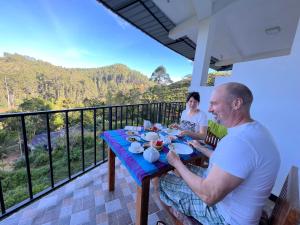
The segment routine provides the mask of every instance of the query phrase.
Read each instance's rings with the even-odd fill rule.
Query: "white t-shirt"
[[[261,212],[266,200],[269,196],[274,185],[280,164],[280,157],[276,146],[268,130],[257,121],[252,122],[228,129],[228,133],[218,144],[210,159],[210,169],[212,165],[216,165],[223,170],[244,180],[237,188],[230,193],[221,201],[217,205],[218,210],[229,224],[233,225],[237,224],[246,225],[257,225],[261,216]]]
[[[188,114],[189,110],[184,110],[181,115],[180,128],[183,130],[189,130],[195,132],[199,132],[201,127],[206,127],[208,126],[208,122],[206,114],[200,110],[195,114],[191,116]]]

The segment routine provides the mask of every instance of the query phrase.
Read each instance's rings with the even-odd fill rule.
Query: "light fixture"
[[[265,29],[265,33],[268,35],[274,35],[278,34],[281,30],[281,27],[279,26],[273,26],[275,27],[270,27]]]

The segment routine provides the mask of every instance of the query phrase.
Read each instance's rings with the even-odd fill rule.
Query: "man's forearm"
[[[194,192],[206,203],[209,198],[210,194],[209,191],[210,191],[206,186],[205,188],[204,178],[200,177],[197,175],[193,173],[181,162],[181,161],[177,163],[175,167],[178,172],[182,178],[192,190]]]

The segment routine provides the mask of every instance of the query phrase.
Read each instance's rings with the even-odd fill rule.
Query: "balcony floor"
[[[0,225],[27,225],[31,224],[42,225],[62,225],[66,224],[79,225],[90,225],[94,224],[105,225],[119,225],[134,224],[135,220],[135,210],[136,184],[125,168],[121,165],[119,160],[116,160],[116,180],[115,191],[111,193],[108,190],[107,163],[103,164],[84,175],[78,178],[59,189],[53,192],[5,219],[0,222]],[[168,224],[172,224],[168,215],[161,205],[154,191],[152,186],[150,192],[148,223],[149,225],[156,224],[157,219],[164,221]]]

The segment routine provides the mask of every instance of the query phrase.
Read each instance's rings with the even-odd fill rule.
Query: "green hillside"
[[[5,53],[3,57],[0,57],[0,87],[3,93],[0,97],[0,107],[8,107],[9,104],[16,106],[22,103],[24,99],[39,98],[46,100],[57,101],[60,99],[66,99],[78,105],[95,98],[99,102],[105,104],[114,97],[117,93],[125,95],[129,94],[132,89],[142,93],[154,85],[146,76],[139,72],[131,69],[124,65],[120,64],[96,68],[86,69],[72,69],[55,66],[49,63],[26,56],[14,54]]]

